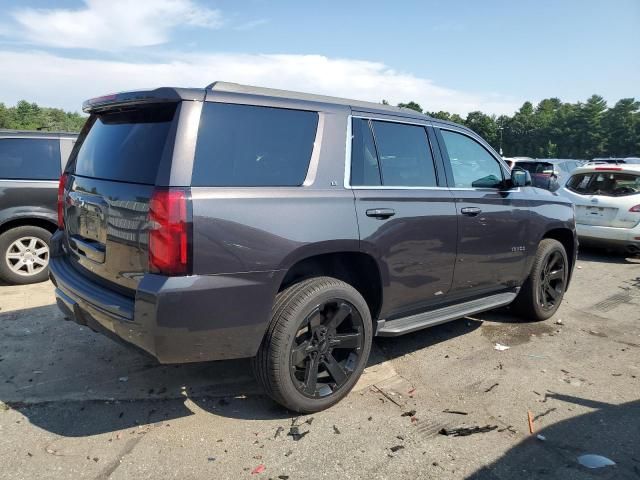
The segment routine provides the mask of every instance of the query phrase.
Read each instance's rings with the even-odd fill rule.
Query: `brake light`
[[[620,171],[624,169],[620,167],[619,167],[596,167],[595,170],[598,171]]]
[[[66,185],[68,178],[68,174],[64,173],[60,177],[59,181],[57,199],[57,209],[58,225],[59,229],[65,229],[64,218],[64,196]]]
[[[629,212],[636,213],[640,213],[640,204],[633,206],[629,209]]]
[[[172,189],[156,189],[151,198],[149,206],[149,221],[151,225],[149,232],[149,270],[154,273],[158,273],[173,276],[190,274],[190,235],[191,227],[189,207],[189,196],[187,190],[170,188]]]

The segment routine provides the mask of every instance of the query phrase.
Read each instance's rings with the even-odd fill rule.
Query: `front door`
[[[353,118],[351,178],[360,233],[361,249],[376,258],[381,271],[384,287],[383,307],[379,317],[389,319],[407,313],[424,309],[431,304],[443,301],[451,286],[456,253],[457,225],[455,203],[451,193],[444,184],[444,171],[436,169],[426,125],[401,123],[388,120]]]
[[[524,277],[524,270],[526,261],[530,219],[530,213],[519,189],[505,189],[505,180],[508,172],[486,146],[470,135],[453,127],[436,128],[447,172],[448,182],[455,199],[458,218],[458,252],[451,294],[455,297],[468,297],[512,288],[519,285]]]

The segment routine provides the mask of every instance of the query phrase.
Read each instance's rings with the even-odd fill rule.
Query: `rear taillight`
[[[638,213],[640,213],[640,204],[638,205],[632,206],[629,210],[629,212]]]
[[[171,188],[169,189],[156,189],[151,198],[149,206],[149,220],[150,224],[149,237],[149,272],[173,276],[190,274],[190,235],[191,227],[189,207],[189,196],[187,190]]]
[[[66,185],[68,178],[68,174],[64,173],[60,177],[59,181],[57,199],[57,205],[58,227],[63,230],[65,226],[64,221],[64,197]]]
[[[595,170],[598,171],[620,171],[624,169],[620,167],[619,167],[596,167]]]

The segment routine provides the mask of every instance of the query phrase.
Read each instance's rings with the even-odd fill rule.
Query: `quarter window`
[[[48,180],[57,180],[60,175],[60,145],[58,139],[14,138],[0,139],[0,179]]]
[[[448,154],[454,179],[454,186],[460,188],[499,188],[503,181],[502,170],[497,160],[483,147],[476,141],[465,135],[446,130],[441,131]]]
[[[297,186],[302,184],[306,176],[313,148],[318,122],[318,113],[314,112],[288,109],[206,102],[203,108],[197,142],[192,181],[192,186]]]

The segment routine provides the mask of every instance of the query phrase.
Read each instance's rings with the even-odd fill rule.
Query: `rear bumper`
[[[154,356],[162,363],[180,363],[250,357],[255,355],[268,325],[272,305],[280,280],[280,272],[259,272],[219,275],[197,275],[185,277],[167,277],[147,273],[140,282],[134,298],[120,294],[93,282],[75,269],[61,246],[61,233],[57,232],[52,239],[50,266],[50,277],[56,288],[56,299],[59,307],[67,317],[77,323],[118,338],[140,348]]]
[[[640,249],[640,225],[633,228],[624,228],[588,225],[582,224],[576,224],[577,233],[582,243],[595,243],[633,249]]]

